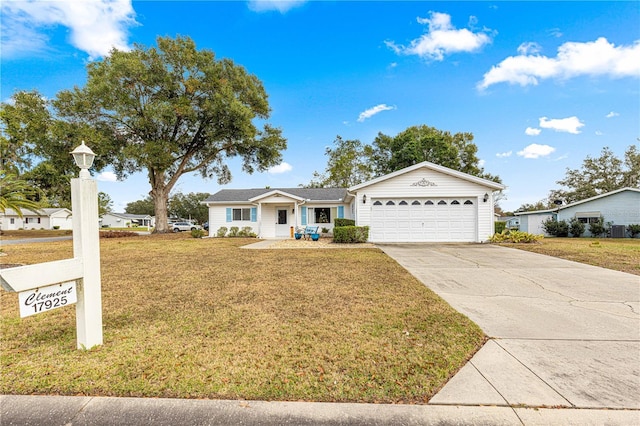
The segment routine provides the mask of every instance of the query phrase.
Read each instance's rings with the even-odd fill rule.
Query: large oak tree
[[[165,38],[159,37],[156,47],[147,48],[138,44],[129,52],[113,50],[107,58],[88,64],[88,77],[85,86],[60,92],[52,104],[66,122],[91,126],[96,135],[95,141],[87,140],[87,144],[93,148],[96,142],[103,145],[99,151],[108,153],[109,160],[120,178],[139,171],[146,172],[151,188],[150,195],[154,200],[156,219],[156,232],[168,232],[167,211],[169,194],[181,176],[196,171],[206,178],[216,177],[220,185],[231,181],[231,173],[225,161],[231,157],[241,157],[244,172],[264,171],[281,161],[281,151],[287,147],[279,129],[266,124],[259,130],[254,123],[255,119],[266,120],[270,114],[267,94],[260,80],[229,59],[217,60],[212,50],[197,50],[195,44],[189,37]]]
[[[343,140],[339,135],[334,142],[334,148],[326,148],[325,155],[329,158],[324,174],[314,172],[313,178],[308,187],[326,187],[330,186],[349,187],[421,162],[427,161],[459,171],[501,183],[499,177],[488,174],[483,169],[477,156],[477,147],[473,142],[473,135],[469,133],[452,133],[424,125],[410,127],[394,136],[379,133],[371,144],[363,144],[358,140]]]

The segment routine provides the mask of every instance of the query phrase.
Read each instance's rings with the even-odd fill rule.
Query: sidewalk
[[[345,426],[366,425],[562,425],[629,425],[638,424],[640,413],[636,411],[612,410],[545,409],[481,406],[407,405],[244,401],[82,397],[36,396],[0,396],[0,425],[5,426],[96,426],[141,425],[170,426],[205,425],[329,425]]]

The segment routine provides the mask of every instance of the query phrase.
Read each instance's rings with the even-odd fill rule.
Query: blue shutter
[[[251,208],[251,222],[257,222],[257,209],[258,208],[255,207]]]
[[[226,222],[232,222],[232,209],[230,208],[226,208]]]
[[[301,225],[306,226],[307,224],[307,208],[303,206],[302,208],[301,206]]]
[[[338,218],[344,218],[344,206],[338,206],[338,214],[337,212]]]

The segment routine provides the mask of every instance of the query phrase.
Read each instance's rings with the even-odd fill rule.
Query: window
[[[596,217],[578,217],[578,219],[581,223],[590,224],[594,223],[598,223],[600,219]]]
[[[330,223],[331,221],[331,209],[327,207],[318,207],[314,208],[314,213],[315,223]]]
[[[10,218],[10,224],[15,224],[15,218]]]
[[[37,223],[40,224],[41,223],[41,219],[39,216],[37,219]]]
[[[433,201],[429,200],[428,199],[425,203],[425,205],[434,205]]]
[[[376,201],[372,204],[378,206],[382,205],[383,204],[379,201]]]
[[[441,199],[438,203],[438,205],[445,205],[447,204],[446,201],[442,200]]]
[[[455,200],[451,202],[451,205],[460,205],[460,202],[457,200]]]
[[[415,200],[412,202],[412,205],[421,205],[421,203],[419,201]]]
[[[398,204],[401,205],[407,205],[409,204],[405,201],[403,200]]]
[[[463,203],[466,205],[473,205],[473,202],[471,200],[467,200]]]
[[[234,208],[232,212],[234,221],[250,221],[251,219],[251,209],[249,208],[237,209],[239,208]]]
[[[396,204],[392,201],[387,201],[386,205],[394,205]]]

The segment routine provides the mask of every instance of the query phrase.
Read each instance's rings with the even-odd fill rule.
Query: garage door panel
[[[475,202],[461,198],[425,198],[412,200],[394,199],[377,200],[373,203],[371,217],[372,217],[371,236],[373,241],[386,242],[469,242],[476,241],[477,213]]]

